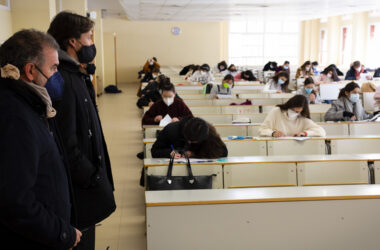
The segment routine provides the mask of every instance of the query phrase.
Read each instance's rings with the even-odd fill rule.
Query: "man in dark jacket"
[[[142,121],[142,125],[158,125],[163,118],[167,115],[171,116],[172,122],[178,121],[185,117],[193,117],[193,114],[183,100],[177,97],[176,96],[175,89],[174,85],[170,83],[162,86],[162,99],[154,103],[150,108],[144,115]]]
[[[90,96],[88,87],[92,84],[86,84],[87,71],[80,66],[92,62],[96,55],[96,49],[92,39],[92,32],[94,24],[89,18],[67,12],[61,12],[53,20],[48,31],[56,40],[60,46],[59,57],[60,64],[58,69],[64,80],[63,94],[52,103],[57,110],[57,123],[65,140],[65,148],[69,158],[70,171],[74,190],[77,213],[75,224],[83,233],[83,237],[77,249],[95,249],[95,225],[106,218],[115,211],[116,207],[113,191],[114,187],[109,156],[98,114],[94,102],[95,96]]]
[[[58,56],[57,52],[58,46],[52,37],[34,30],[23,30],[11,36],[0,48],[0,65],[1,69],[0,88],[0,129],[1,133],[0,146],[0,242],[2,249],[33,249],[37,250],[56,249],[68,249],[76,246],[82,234],[70,224],[71,209],[70,198],[70,188],[68,172],[63,160],[64,152],[58,147],[60,139],[54,128],[54,121],[55,111],[51,106],[51,101],[44,86],[57,74]]]

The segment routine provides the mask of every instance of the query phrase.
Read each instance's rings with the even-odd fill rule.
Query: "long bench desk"
[[[145,193],[146,214],[147,222],[147,250],[183,250],[204,249],[227,250],[235,249],[244,250],[258,249],[313,250],[329,249],[372,250],[379,248],[380,242],[378,235],[380,220],[378,213],[380,205],[380,187],[376,185],[360,185],[356,186],[291,187],[279,188],[216,190],[160,191],[149,191]]]
[[[242,124],[213,124],[217,131],[221,137],[236,136],[258,136],[258,131],[262,123],[244,123]],[[333,135],[349,135],[350,133],[349,128],[350,122],[338,122],[336,123],[328,122],[317,123],[324,128],[328,136]],[[367,123],[358,129],[355,124],[353,132],[352,130],[352,135],[357,135],[366,134],[361,130],[372,132],[367,134],[376,135],[380,135],[380,122],[378,123]],[[153,125],[143,125],[144,134],[144,138],[156,138],[157,131],[161,131],[164,127],[157,126]]]
[[[315,155],[261,156],[230,157],[214,160],[200,160],[192,163],[192,167],[194,175],[209,175],[216,174],[213,178],[213,189],[230,188],[265,187],[282,186],[302,186],[356,184],[367,184],[372,182],[371,180],[375,179],[375,183],[380,183],[380,154],[354,154],[350,155]],[[169,159],[151,159],[144,159],[145,175],[166,175]],[[187,175],[187,169],[183,159],[175,162],[175,166],[173,169],[173,176]]]
[[[299,138],[287,137],[283,138],[263,137],[257,137],[241,140],[237,140],[226,138],[221,138],[227,147],[229,156],[252,156],[259,155],[263,156],[280,155],[298,155],[306,155],[315,154],[319,155],[328,154],[355,154],[380,153],[380,135],[375,135],[373,136],[338,136],[316,137],[309,138],[305,140],[299,141]],[[144,150],[146,158],[151,158],[151,149],[156,139],[151,138],[149,139],[144,139]]]

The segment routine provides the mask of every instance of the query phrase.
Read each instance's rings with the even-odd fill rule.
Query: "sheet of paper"
[[[232,95],[227,95],[219,94],[217,95],[218,99],[232,99]]]
[[[172,119],[168,114],[160,121],[160,122],[159,126],[164,127],[169,124],[171,123]]]
[[[304,141],[310,139],[310,137],[294,137],[294,140],[299,141]]]
[[[190,158],[190,163],[207,163],[214,162],[217,160],[207,159],[202,159]],[[184,158],[179,158],[181,159],[176,159],[175,162],[178,163],[187,163],[186,159]]]

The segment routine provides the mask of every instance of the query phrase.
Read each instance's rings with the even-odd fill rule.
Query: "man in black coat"
[[[56,40],[60,46],[59,57],[60,64],[58,69],[64,80],[62,96],[59,96],[53,100],[53,105],[57,112],[57,123],[62,134],[65,139],[65,149],[68,155],[77,213],[75,224],[83,233],[82,240],[76,249],[95,249],[95,224],[102,221],[115,211],[116,207],[113,191],[114,187],[109,156],[103,134],[101,125],[95,105],[95,96],[90,95],[93,91],[91,84],[86,85],[87,71],[80,65],[92,63],[96,54],[96,48],[92,41],[92,32],[94,24],[89,18],[67,12],[61,12],[53,20],[48,31]]]
[[[0,88],[0,129],[1,133],[0,142],[0,239],[1,249],[28,249],[39,250],[68,249],[76,246],[82,234],[70,224],[71,209],[69,175],[64,163],[64,152],[58,147],[60,139],[54,128],[54,121],[55,111],[51,106],[51,101],[44,86],[50,81],[46,80],[56,74],[58,62],[57,44],[51,36],[32,30],[23,30],[15,34],[0,47],[0,65],[1,69]]]

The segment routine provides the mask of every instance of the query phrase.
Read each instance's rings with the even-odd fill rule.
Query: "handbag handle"
[[[189,182],[191,184],[192,184],[196,181],[195,180],[192,170],[189,157],[188,156],[185,151],[184,154],[184,155],[186,159],[187,163],[186,162],[188,172]],[[171,156],[169,163],[167,175],[167,181],[169,185],[172,184],[172,174],[174,162],[174,156]]]
[[[167,177],[167,181],[169,185],[172,184],[172,172],[174,161],[174,157],[176,156],[171,156],[170,159],[168,167]]]

